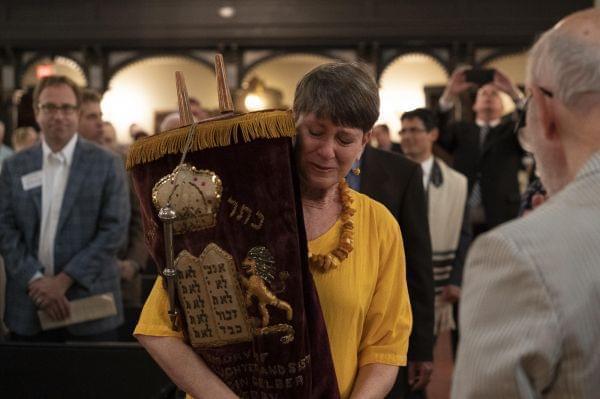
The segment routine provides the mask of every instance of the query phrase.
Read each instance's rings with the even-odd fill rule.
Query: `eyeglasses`
[[[518,121],[515,126],[514,133],[519,139],[519,141],[524,150],[531,153],[531,149],[526,139],[522,134],[523,130],[522,130],[526,125],[527,113],[530,102],[531,102],[532,94],[529,94],[525,100],[522,108],[519,112],[519,117]],[[537,86],[544,95],[550,98],[554,96],[553,92],[540,86]]]
[[[519,112],[519,118],[514,130],[515,134],[518,134],[519,130],[526,126],[526,119],[527,111],[533,94],[527,96],[522,108]],[[552,99],[554,95],[553,92],[540,86],[537,86],[544,95]]]
[[[44,104],[39,104],[38,107],[41,111],[50,115],[54,115],[60,111],[64,115],[71,115],[78,109],[78,105],[69,104],[65,104],[59,105],[51,103],[46,103]]]
[[[425,129],[413,127],[409,127],[411,128],[404,128],[399,131],[399,134],[402,135],[410,134],[414,134],[427,131]]]

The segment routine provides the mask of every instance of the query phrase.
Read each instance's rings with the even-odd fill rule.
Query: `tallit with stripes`
[[[432,247],[434,284],[435,288],[435,320],[434,329],[435,335],[450,329],[455,329],[456,325],[452,312],[452,304],[445,302],[440,298],[444,286],[448,285],[459,241],[467,195],[467,181],[466,177],[450,168],[442,160],[435,158],[427,191],[428,197],[428,214]]]

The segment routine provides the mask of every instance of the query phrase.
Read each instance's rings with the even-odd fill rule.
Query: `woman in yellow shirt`
[[[412,320],[406,282],[403,246],[399,228],[393,216],[379,203],[349,189],[343,180],[370,139],[370,131],[379,114],[378,88],[373,79],[357,65],[346,63],[335,63],[321,66],[308,73],[297,86],[294,103],[297,132],[297,160],[301,184],[302,203],[309,250],[309,262],[319,297],[328,335],[341,398],[384,398],[393,385],[399,366],[405,365]],[[169,302],[158,279],[142,313],[135,335],[177,384],[195,398],[227,398],[236,396],[182,340],[182,336],[171,330],[166,311]]]

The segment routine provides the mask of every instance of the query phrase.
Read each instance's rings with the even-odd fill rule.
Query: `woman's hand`
[[[360,367],[358,372],[350,398],[353,399],[374,399],[385,398],[394,385],[398,371],[398,366],[394,366],[382,364],[367,364],[367,365]]]
[[[216,375],[213,373],[200,356],[195,353],[192,348],[179,338],[173,337],[163,337],[140,335],[135,335],[142,346],[144,346],[153,358],[178,387],[196,399],[204,399],[221,398],[225,399],[238,398],[234,392]]]

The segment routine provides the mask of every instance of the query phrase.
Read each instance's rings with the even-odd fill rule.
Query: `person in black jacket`
[[[422,390],[429,381],[433,367],[434,293],[431,256],[431,246],[425,196],[422,180],[422,171],[420,165],[400,155],[366,146],[360,161],[360,176],[350,176],[349,183],[352,187],[385,205],[398,221],[401,229],[405,250],[408,288],[413,316],[413,329],[409,340],[408,359],[408,368],[401,367],[396,383],[388,397],[393,398],[404,397],[413,389]]]
[[[390,151],[402,154],[402,150],[400,144],[391,140],[389,127],[385,124],[378,124],[373,127],[372,131],[372,135],[375,140],[377,144],[376,148],[387,151]]]
[[[500,95],[501,91],[509,95],[519,108],[523,102],[522,92],[503,74],[496,69],[493,82],[484,85],[479,88],[473,108],[475,115],[475,122],[450,122],[449,114],[456,97],[461,93],[474,85],[466,80],[465,73],[467,69],[463,68],[454,72],[440,100],[440,136],[437,143],[454,157],[452,167],[467,177],[469,184],[469,204],[474,235],[484,232],[517,216],[520,202],[520,194],[518,174],[522,167],[522,159],[525,154],[518,141],[513,118],[502,116],[504,111]]]

